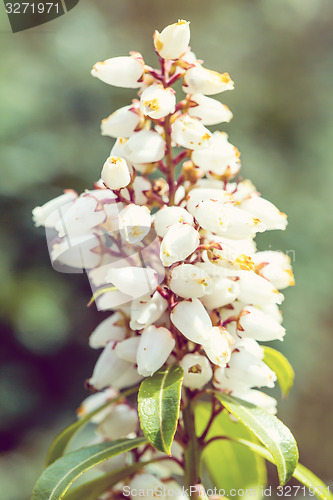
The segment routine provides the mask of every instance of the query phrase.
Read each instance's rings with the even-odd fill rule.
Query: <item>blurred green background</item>
[[[301,461],[328,482],[333,481],[332,456],[333,363],[332,311],[333,281],[329,271],[332,267],[333,105],[333,0],[172,0],[167,2],[147,0],[80,0],[78,6],[66,15],[40,27],[12,35],[2,3],[0,23],[2,112],[0,116],[1,130],[1,216],[0,319],[1,323],[0,386],[0,466],[1,500],[26,500],[42,467],[47,448],[54,434],[74,419],[74,411],[86,394],[82,382],[90,376],[97,353],[88,348],[88,335],[105,315],[85,306],[90,297],[90,288],[85,275],[58,274],[51,268],[43,229],[33,228],[31,209],[59,194],[67,186],[81,191],[98,179],[101,167],[110,150],[112,141],[99,135],[99,121],[135,96],[129,91],[110,87],[89,76],[89,71],[96,61],[138,50],[149,64],[155,64],[151,38],[153,31],[181,18],[191,20],[192,48],[208,68],[229,72],[237,85],[235,91],[217,96],[233,110],[234,120],[223,128],[230,134],[230,140],[242,151],[243,177],[252,179],[260,192],[290,216],[287,232],[271,232],[260,237],[258,246],[286,251],[295,256],[294,266],[297,286],[287,291],[283,308],[287,339],[277,346],[288,356],[296,371],[296,382],[288,400],[279,402],[279,415],[292,429],[299,443]]]

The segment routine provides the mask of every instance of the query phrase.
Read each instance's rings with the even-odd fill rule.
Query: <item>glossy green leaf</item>
[[[279,385],[281,390],[282,396],[286,397],[290,390],[293,385],[294,379],[295,374],[293,369],[287,358],[283,354],[276,350],[272,348],[267,346],[263,346],[264,352],[264,361],[276,374]]]
[[[208,445],[203,452],[202,457],[203,463],[214,486],[219,490],[223,489],[226,493],[226,497],[230,497],[230,491],[242,489],[255,490],[255,494],[251,494],[251,498],[254,500],[261,498],[261,489],[266,483],[266,471],[265,460],[255,453],[236,442],[229,440],[217,440]],[[218,436],[228,436],[242,438],[251,441],[258,442],[254,435],[240,422],[235,422],[231,420],[229,414],[224,411],[216,417],[207,436],[208,439]],[[207,402],[200,402],[195,409],[195,413],[197,434],[201,435],[209,419],[211,412],[211,404]],[[238,495],[231,497],[237,500],[242,498]]]
[[[115,485],[119,482],[127,478],[132,474],[138,471],[143,467],[152,461],[146,461],[144,462],[139,462],[132,465],[117,469],[111,472],[102,475],[72,490],[65,494],[64,500],[95,500],[107,490]]]
[[[178,365],[171,365],[158,371],[151,377],[147,377],[141,384],[138,396],[138,408],[141,428],[147,439],[154,448],[170,455],[170,449],[176,431],[179,415],[179,411],[181,391],[181,386],[184,374],[183,369]]]
[[[138,391],[138,386],[135,387],[121,393],[116,397],[109,400],[103,405],[94,411],[82,418],[76,421],[67,427],[60,433],[56,437],[53,441],[48,451],[46,459],[46,466],[48,466],[56,460],[62,456],[63,456],[70,441],[76,433],[88,423],[94,415],[98,414],[101,411],[108,406],[121,398],[128,396]]]
[[[224,407],[253,432],[262,443],[269,450],[273,457],[277,467],[280,483],[282,485],[286,484],[291,477],[296,467],[298,460],[298,449],[295,439],[289,429],[278,419],[263,409],[250,403],[229,395],[215,391],[215,394]]]
[[[60,458],[53,463],[45,470],[36,483],[31,500],[60,500],[64,495],[73,482],[85,472],[100,463],[112,457],[138,447],[146,443],[146,439],[142,437],[133,439],[123,439],[110,442],[106,442],[91,446],[82,448],[66,455]]]
[[[299,462],[292,476],[308,488],[315,490],[315,494],[319,499],[324,500],[333,500],[333,496],[330,492],[328,486],[324,483],[312,472],[300,463]],[[274,464],[275,462],[272,456],[268,450],[260,445],[254,443],[250,441],[242,439],[237,439],[238,442],[246,446],[270,462]]]

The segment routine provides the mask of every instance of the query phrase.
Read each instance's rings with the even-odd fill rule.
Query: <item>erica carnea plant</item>
[[[71,190],[33,211],[35,225],[46,227],[51,259],[55,269],[66,272],[86,272],[93,291],[91,303],[111,314],[90,335],[90,347],[101,351],[87,385],[92,394],[80,406],[77,420],[54,440],[47,457],[47,467],[36,484],[32,499],[55,499],[82,500],[180,496],[186,498],[233,496],[239,498],[254,491],[257,498],[263,495],[266,484],[265,459],[276,465],[281,486],[277,493],[284,495],[284,486],[292,476],[301,481],[300,493],[326,498],[330,497],[329,488],[298,462],[297,446],[290,430],[276,418],[276,400],[257,388],[272,388],[277,381],[285,396],[293,383],[293,371],[286,358],[276,350],[260,343],[283,339],[285,332],[279,307],[284,297],[280,291],[295,283],[288,256],[278,251],[256,251],[255,233],[286,228],[287,216],[259,194],[251,181],[236,178],[241,166],[239,152],[223,131],[212,132],[206,127],[230,121],[233,116],[228,107],[210,96],[234,89],[234,84],[228,73],[219,73],[206,68],[189,47],[190,33],[189,22],[180,20],[153,34],[159,69],[147,67],[141,54],[135,52],[96,63],[91,74],[108,85],[137,89],[137,98],[101,121],[102,134],[116,139],[94,188],[79,194]],[[76,449],[68,446],[74,435],[89,421],[94,427],[94,434],[84,448]],[[99,473],[79,486],[68,488],[82,473],[95,466]],[[182,95],[177,100],[174,83]]]

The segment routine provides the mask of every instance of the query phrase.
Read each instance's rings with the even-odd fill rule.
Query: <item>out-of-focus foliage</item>
[[[288,290],[283,312],[287,335],[282,347],[296,370],[295,385],[287,402],[280,402],[279,415],[292,429],[299,443],[302,462],[327,481],[332,480],[331,455],[331,431],[333,366],[330,359],[333,346],[331,329],[333,284],[330,274],[332,255],[333,115],[333,4],[331,0],[192,0],[177,1],[125,0],[119,2],[81,0],[75,9],[46,25],[13,35],[3,11],[1,15],[1,88],[3,101],[1,115],[1,192],[0,299],[1,306],[0,441],[3,455],[0,459],[0,479],[5,500],[26,500],[41,468],[48,444],[56,431],[74,418],[73,410],[85,394],[82,381],[89,376],[96,356],[87,347],[88,334],[105,316],[92,308],[86,310],[90,289],[85,275],[57,274],[50,266],[43,229],[33,228],[30,209],[57,195],[67,186],[81,191],[98,179],[101,167],[110,150],[112,141],[99,135],[99,122],[113,110],[128,103],[131,92],[106,86],[89,76],[89,71],[94,62],[134,50],[142,52],[148,64],[155,64],[152,46],[146,43],[155,28],[160,29],[179,18],[190,19],[195,53],[204,59],[206,66],[229,72],[236,83],[236,91],[219,97],[233,110],[234,120],[224,128],[242,152],[243,175],[252,179],[262,193],[289,215],[288,231],[261,236],[259,245],[288,252],[293,261],[297,288]]]

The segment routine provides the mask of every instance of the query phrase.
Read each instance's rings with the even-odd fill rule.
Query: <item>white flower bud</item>
[[[294,285],[295,283],[289,256],[281,252],[275,251],[264,251],[262,252],[257,252],[253,257],[254,262],[260,275],[268,280],[278,289],[283,289]]]
[[[179,364],[184,369],[184,374],[183,385],[192,389],[201,389],[211,380],[212,376],[212,369],[207,358],[205,356],[196,354],[186,354],[182,359]]]
[[[164,483],[155,476],[151,474],[145,473],[140,474],[136,474],[129,484],[129,491],[134,493],[131,496],[131,500],[137,500],[136,492],[144,492],[145,494],[140,496],[144,496],[145,500],[156,500],[156,491],[159,491],[161,494],[158,494],[158,498],[162,500],[166,500],[166,496],[161,493],[164,491],[165,486]]]
[[[159,55],[164,59],[178,59],[183,54],[184,54],[188,46],[190,39],[190,33],[189,22],[182,20],[177,20],[179,22],[166,26],[161,33],[155,30],[154,37],[154,46]]]
[[[84,399],[80,406],[77,410],[77,417],[82,418],[96,410],[102,406],[108,401],[114,398],[118,395],[118,391],[114,389],[108,389],[91,395]],[[96,414],[95,416],[91,417],[90,422],[97,424],[101,422],[110,411],[112,404],[103,410]]]
[[[113,407],[112,410],[106,417],[98,426],[96,430],[97,434],[101,435],[105,439],[111,440],[121,438],[126,436],[137,431],[138,425],[138,415],[135,409],[126,404],[118,404]]]
[[[121,108],[112,113],[111,115],[101,121],[101,134],[104,136],[109,136],[114,138],[123,137],[128,137],[133,135],[139,124],[140,120],[140,115],[137,108],[133,105],[129,105]]]
[[[51,260],[54,266],[63,265],[76,269],[92,269],[97,267],[100,262],[100,255],[96,251],[100,246],[100,240],[91,232],[86,231],[83,235],[68,238],[67,236],[52,243],[50,254]]]
[[[223,204],[214,200],[208,200],[199,203],[195,209],[193,214],[201,227],[218,235],[224,236],[231,239],[242,239],[254,237],[257,232],[262,232],[266,229],[259,219],[255,218],[250,214],[243,210],[234,206],[229,203]]]
[[[205,126],[210,126],[218,124],[224,122],[228,122],[232,119],[233,115],[229,108],[225,105],[214,99],[208,97],[202,94],[191,95],[191,105],[188,111],[189,115],[193,117],[199,118]]]
[[[140,108],[143,113],[148,116],[154,119],[162,118],[174,112],[176,103],[175,91],[171,88],[164,88],[162,84],[155,83],[145,89],[141,96],[140,103]]]
[[[200,241],[200,234],[192,226],[187,223],[178,223],[171,225],[162,241],[160,251],[160,257],[165,267],[171,266],[175,262],[183,260],[196,250]]]
[[[141,335],[138,347],[137,356],[138,374],[145,376],[152,376],[156,371],[162,367],[171,353],[175,345],[175,341],[170,331],[163,327],[158,327],[151,325],[144,329]]]
[[[213,283],[213,287],[209,294],[202,297],[202,301],[205,307],[209,309],[213,309],[222,307],[227,305],[231,303],[237,299],[239,292],[239,288],[238,283],[227,278],[217,277]]]
[[[146,163],[157,162],[163,158],[165,150],[165,143],[162,137],[157,132],[148,130],[143,130],[132,135],[126,143],[124,149],[127,158],[134,163]]]
[[[222,74],[205,68],[199,64],[196,64],[195,66],[188,69],[185,74],[184,78],[183,91],[188,94],[198,94],[211,95],[234,89],[234,84],[227,72]]]
[[[264,350],[262,346],[255,340],[254,339],[249,337],[245,337],[239,338],[239,335],[236,333],[234,336],[235,340],[236,344],[235,342],[234,350],[238,349],[239,350],[245,350],[250,353],[254,356],[261,360],[265,359],[264,358]]]
[[[260,391],[253,389],[249,389],[245,391],[232,391],[232,395],[257,406],[261,407],[270,413],[274,415],[277,413],[277,401],[272,397]]]
[[[185,114],[176,119],[172,125],[171,137],[174,142],[179,145],[189,149],[196,150],[207,148],[211,140],[212,135],[208,129],[197,119]]]
[[[160,293],[157,291],[151,296],[138,298],[133,300],[131,304],[131,313],[130,328],[134,330],[140,330],[145,327],[157,321],[162,315],[167,308],[168,304],[167,300],[162,297]]]
[[[121,231],[124,235],[127,242],[134,245],[138,243],[149,233],[151,225],[151,221],[150,210],[146,207],[133,204],[129,204],[120,212],[119,217],[119,227]]]
[[[36,227],[43,226],[50,228],[54,227],[63,213],[71,206],[76,199],[78,195],[74,190],[67,190],[61,195],[53,199],[46,203],[42,206],[38,206],[33,209],[32,213],[34,222]]]
[[[139,374],[135,365],[131,363],[127,363],[126,368],[120,373],[118,373],[117,378],[112,381],[112,386],[120,390],[134,385],[141,381],[144,378]]]
[[[202,304],[199,299],[193,299],[189,301],[183,301],[177,304],[172,310],[170,316],[171,321],[182,334],[189,340],[195,343],[201,344],[207,340],[208,332],[212,327],[212,323],[208,313]]]
[[[108,342],[113,341],[119,341],[124,340],[127,332],[126,323],[124,315],[116,311],[114,314],[107,318],[98,325],[96,329],[92,332],[89,338],[89,344],[91,348],[96,349],[103,347],[105,347]]]
[[[270,304],[272,303],[281,304],[284,297],[270,282],[252,271],[241,271],[236,272],[239,278],[238,283],[240,291],[238,298],[241,301],[247,304],[260,305]]]
[[[259,196],[254,195],[246,199],[241,203],[240,207],[250,213],[256,217],[260,218],[265,225],[268,230],[277,230],[275,229],[285,230],[287,223],[287,217],[285,213],[280,212],[276,206],[267,200]]]
[[[92,76],[99,78],[102,81],[106,83],[117,87],[132,88],[140,88],[144,70],[144,62],[141,55],[138,53],[134,53],[130,56],[121,56],[108,59],[103,62],[97,62],[94,66],[91,72]]]
[[[193,218],[189,212],[185,208],[174,206],[169,207],[165,206],[156,212],[154,220],[154,225],[156,233],[161,237],[165,236],[167,232],[169,227],[174,224],[184,222],[189,224],[193,224]]]
[[[143,205],[147,203],[147,197],[144,192],[151,190],[151,182],[147,179],[141,176],[137,175],[134,180],[133,184],[132,185],[134,191],[135,199],[135,203],[138,205]]]
[[[282,339],[285,334],[285,329],[271,316],[261,311],[257,308],[252,306],[246,306],[241,313],[238,322],[238,333],[241,337],[244,336],[253,338],[260,341],[284,340]]]
[[[226,378],[234,379],[251,387],[257,386],[258,387],[266,386],[270,388],[274,387],[274,383],[277,378],[275,373],[262,361],[245,350],[241,350],[237,351],[233,351],[231,358],[225,371]]]
[[[217,201],[222,204],[227,203],[234,203],[232,195],[226,191],[222,189],[206,188],[196,188],[191,190],[187,198],[187,208],[189,212],[193,215],[195,215],[197,206],[204,201]]]
[[[202,345],[205,352],[208,357],[213,364],[223,367],[227,364],[230,359],[231,355],[231,349],[235,341],[225,328],[219,327],[211,327],[207,333],[207,337],[204,341]]]
[[[89,384],[95,388],[95,389],[100,390],[108,386],[119,388],[114,382],[128,370],[131,364],[117,357],[117,356],[114,350],[114,342],[109,342],[104,349],[98,359],[94,368],[92,376],[89,380]]]
[[[237,174],[241,166],[239,158],[240,154],[237,148],[228,142],[228,134],[217,131],[212,134],[212,139],[207,149],[192,152],[191,158],[194,164],[200,168],[205,172],[209,172],[219,176],[226,176],[229,178]]]
[[[182,264],[172,269],[169,285],[170,289],[176,294],[185,299],[196,298],[201,297],[207,293],[210,293],[213,285],[212,280],[208,273],[204,270],[192,264]]]
[[[127,186],[131,180],[130,172],[125,159],[118,157],[114,156],[110,156],[106,161],[102,169],[101,176],[102,180],[108,188],[117,190]]]
[[[82,235],[90,235],[90,229],[102,223],[106,220],[106,214],[103,208],[103,204],[99,202],[96,198],[88,194],[85,194],[76,199],[76,200],[65,212],[55,225],[55,229],[57,230],[60,237],[65,236],[71,238]]]
[[[130,266],[129,267],[113,268],[109,269],[106,276],[106,281],[113,284],[121,292],[133,297],[140,297],[148,293],[150,294],[154,292],[157,286],[157,277],[154,269]]]
[[[122,359],[131,363],[136,363],[137,352],[139,341],[139,337],[131,337],[117,343],[115,347],[115,351],[118,357],[118,358]]]
[[[271,316],[278,322],[281,324],[283,320],[282,313],[279,309],[277,304],[273,303],[270,304],[256,305],[255,305],[259,310]]]

